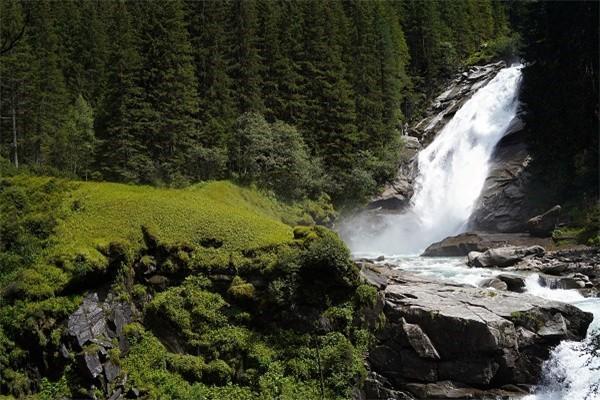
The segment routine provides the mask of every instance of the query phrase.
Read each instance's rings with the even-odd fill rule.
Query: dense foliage
[[[522,97],[527,112],[525,118],[533,158],[541,186],[550,189],[545,191],[549,204],[570,201],[581,207],[582,203],[588,206],[598,200],[599,148],[599,66],[598,62],[599,34],[599,3],[594,1],[580,2],[533,2],[529,4],[515,4],[511,10],[512,17],[523,37],[524,46],[523,53],[532,62],[525,70]]]
[[[504,4],[498,1],[306,1],[237,0],[225,1],[158,0],[149,2],[123,1],[100,1],[66,2],[2,0],[1,8],[0,139],[0,155],[17,165],[28,165],[45,172],[68,174],[75,177],[139,183],[182,185],[200,180],[233,177],[256,182],[277,193],[296,198],[326,192],[337,201],[346,201],[368,195],[395,172],[402,127],[410,116],[417,115],[436,86],[467,61],[481,61],[509,35]],[[271,125],[268,141],[280,152],[262,163],[261,156],[255,154],[244,162],[255,163],[250,174],[239,170],[239,159],[229,157],[240,149],[240,127],[259,114]],[[282,187],[282,181],[292,182],[292,190]],[[280,142],[291,142],[288,149],[280,149]]]
[[[359,284],[358,272],[343,242],[327,228],[303,225],[294,229],[282,222],[311,224],[314,220],[326,223],[332,211],[314,202],[286,206],[251,189],[243,189],[226,182],[215,182],[183,189],[167,189],[104,183],[86,183],[24,176],[0,179],[0,202],[2,220],[0,286],[0,394],[24,398],[106,398],[118,386],[150,399],[322,399],[345,399],[365,376],[363,357],[378,323],[377,314],[360,312],[375,305],[375,291]],[[78,347],[67,322],[91,292],[107,298],[105,313],[112,315],[114,304],[127,304],[133,311],[118,346],[106,338]],[[119,377],[109,380],[86,373],[85,361],[101,352],[106,361],[118,366]]]

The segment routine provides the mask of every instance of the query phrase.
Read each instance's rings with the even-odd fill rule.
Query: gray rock
[[[525,279],[521,276],[513,274],[498,274],[495,278],[504,282],[507,286],[507,290],[514,292],[525,292]]]
[[[92,378],[96,378],[102,374],[103,368],[102,363],[101,365],[100,359],[97,353],[92,353],[84,352],[84,357],[85,365],[89,374]]]
[[[515,118],[504,137],[497,145],[491,160],[489,172],[479,197],[470,216],[469,223],[470,229],[497,232],[523,232],[527,230],[526,221],[534,210],[530,194],[533,181],[530,169],[531,157],[528,150],[523,130],[524,124],[520,118]]]
[[[119,376],[121,370],[120,367],[109,360],[109,361],[105,362],[103,366],[105,376],[108,382],[112,382],[113,380]]]
[[[499,279],[495,278],[487,278],[482,280],[478,283],[479,288],[480,287],[485,288],[492,288],[498,290],[506,290],[508,289],[508,285],[503,281]]]
[[[549,210],[542,214],[534,217],[528,220],[527,223],[528,230],[531,235],[541,237],[547,237],[551,236],[553,231],[558,224],[561,210],[561,205],[556,205]]]
[[[467,232],[455,236],[451,236],[444,239],[431,245],[424,251],[423,256],[443,257],[450,256],[467,256],[471,251],[482,252],[492,248],[510,246],[523,246],[527,247],[531,246],[540,245],[543,247],[554,245],[552,239],[548,238],[540,238],[532,237],[526,233],[499,233],[477,232]]]
[[[388,379],[387,379],[381,375],[374,372],[369,372],[363,386],[363,397],[355,397],[355,400],[413,400],[414,398],[406,393],[393,389],[391,384]]]
[[[514,265],[522,261],[525,257],[534,256],[542,256],[545,252],[544,248],[538,245],[529,247],[509,246],[489,249],[482,253],[477,255],[473,254],[468,261],[470,266],[479,267],[506,267]]]
[[[464,233],[459,235],[447,238],[439,242],[434,243],[427,248],[422,255],[430,257],[463,256],[471,252],[482,252],[488,249],[488,244],[484,242],[480,235],[473,233]]]
[[[421,329],[418,325],[413,324],[409,324],[404,320],[402,320],[402,327],[408,339],[408,341],[416,353],[422,358],[441,359],[437,351],[431,342],[429,338]]]
[[[112,394],[109,398],[108,400],[117,400],[122,398],[122,390],[121,388],[117,388]]]
[[[381,267],[370,272],[384,275],[389,284],[384,288],[386,325],[378,335],[378,344],[370,351],[368,359],[372,370],[386,377],[395,387],[408,389],[408,384],[426,382],[437,384],[446,379],[454,383],[462,382],[479,387],[500,387],[506,384],[536,384],[543,359],[560,340],[579,340],[585,337],[587,328],[592,319],[592,315],[568,304],[549,301],[523,293],[503,291],[494,292],[466,286],[436,282],[404,272]]]
[[[431,400],[438,399],[457,399],[461,400],[472,399],[476,399],[480,400],[487,399],[515,399],[526,395],[529,392],[513,385],[508,386],[501,388],[486,390],[470,387],[466,385],[449,381],[441,381],[434,383],[412,383],[406,385],[406,389],[418,398]]]
[[[97,293],[94,293],[85,297],[81,306],[72,314],[68,317],[68,330],[69,334],[75,337],[80,347],[82,347],[88,343],[93,339],[102,336],[107,336],[107,328],[106,321],[103,310],[100,306]]]

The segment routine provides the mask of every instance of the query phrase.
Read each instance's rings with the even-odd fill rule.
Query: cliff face
[[[532,197],[528,194],[532,179],[529,166],[531,157],[526,144],[523,118],[521,114],[512,123],[504,138],[497,144],[490,167],[489,175],[469,221],[470,229],[497,232],[517,232],[526,230],[526,221],[538,211],[532,205]],[[401,212],[408,206],[414,191],[414,182],[418,169],[417,155],[420,150],[431,142],[454,115],[475,92],[487,84],[506,64],[502,62],[481,66],[475,66],[456,77],[432,103],[428,109],[424,118],[406,130],[405,147],[396,179],[385,187],[381,194],[373,199],[367,208]]]
[[[531,157],[524,139],[523,121],[519,118],[514,120],[512,126],[496,147],[486,182],[470,218],[469,225],[472,230],[480,230],[494,232],[522,232],[527,230],[526,222],[535,212],[531,199],[528,195],[532,180],[532,175],[529,168]]]

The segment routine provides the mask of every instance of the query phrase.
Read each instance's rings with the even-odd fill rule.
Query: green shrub
[[[244,301],[253,300],[255,296],[255,289],[253,285],[245,281],[240,277],[236,275],[232,281],[227,293],[235,299],[239,301]]]
[[[167,356],[167,368],[172,371],[177,373],[190,382],[201,381],[204,371],[207,367],[202,357],[198,356],[194,356],[187,354],[173,354],[169,353]]]

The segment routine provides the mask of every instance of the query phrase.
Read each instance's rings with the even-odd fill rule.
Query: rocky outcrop
[[[487,84],[506,65],[503,61],[482,66],[474,66],[456,77],[449,83],[444,91],[434,100],[426,111],[424,118],[412,126],[405,129],[403,140],[403,149],[400,155],[400,163],[395,180],[385,185],[383,191],[371,201],[367,208],[374,209],[401,211],[408,206],[414,191],[413,186],[417,171],[417,162],[416,157],[421,148],[429,144],[452,117],[476,91]]]
[[[445,91],[438,96],[432,103],[426,111],[425,117],[420,121],[409,129],[409,135],[417,137],[425,145],[429,144],[452,117],[473,94],[488,83],[501,69],[506,67],[506,63],[502,62],[498,62],[482,66],[472,66],[469,71],[464,72],[451,81]]]
[[[536,238],[524,233],[497,233],[475,232],[468,232],[446,238],[429,246],[422,255],[431,257],[464,256],[473,251],[480,252],[484,252],[488,249],[507,246],[532,246],[537,245],[545,247],[550,247],[553,243],[550,238]]]
[[[534,217],[528,220],[527,223],[528,230],[531,235],[541,237],[547,237],[551,236],[553,231],[559,223],[559,219],[561,210],[561,205],[556,205],[549,210],[542,214]]]
[[[475,267],[497,267],[502,268],[514,265],[521,261],[527,257],[540,256],[545,253],[545,249],[539,245],[527,247],[509,246],[489,249],[484,252],[479,252],[473,251],[468,254],[468,265]]]
[[[525,142],[525,137],[523,130],[524,126],[521,118],[515,118],[505,135],[496,146],[493,157],[490,161],[490,168],[481,193],[472,212],[469,222],[471,229],[476,230],[496,232],[526,232],[526,221],[532,215],[533,207],[529,193],[532,180],[532,175],[529,169],[531,158]]]
[[[585,295],[593,296],[599,294],[600,290],[600,248],[584,248],[580,249],[563,250],[547,252],[544,255],[525,259],[512,267],[511,268],[515,270],[536,272],[540,274],[540,284],[547,287],[569,289],[569,288],[578,289]]]
[[[400,211],[407,207],[414,192],[413,185],[416,174],[416,156],[421,149],[421,145],[419,141],[416,137],[408,136],[403,136],[403,148],[400,155],[400,165],[394,181],[387,184],[384,188],[380,195],[376,196],[367,206],[368,209],[378,209]]]
[[[507,290],[520,293],[525,291],[525,281],[524,277],[514,274],[500,274],[495,276],[495,278],[503,282],[507,285]]]
[[[121,352],[127,352],[128,344],[123,331],[124,326],[133,321],[133,310],[129,303],[119,301],[111,296],[104,301],[100,301],[97,293],[90,293],[83,300],[82,304],[74,313],[69,316],[67,324],[70,340],[61,346],[61,351],[64,357],[68,358],[74,356],[82,372],[81,376],[89,380],[90,385],[100,388],[112,398],[119,399],[124,388],[124,382],[119,381],[121,370],[118,364],[113,362],[110,356],[111,349],[117,349]]]
[[[373,281],[382,289],[386,324],[378,336],[378,344],[371,349],[368,359],[372,371],[386,378],[396,390],[407,391],[419,399],[482,398],[501,392],[516,394],[523,393],[523,388],[515,385],[532,385],[537,382],[542,364],[552,347],[564,339],[582,340],[593,316],[571,305],[549,301],[530,295],[435,282],[403,272],[379,266],[364,264],[362,277],[369,282]]]

